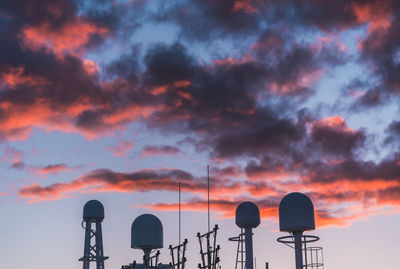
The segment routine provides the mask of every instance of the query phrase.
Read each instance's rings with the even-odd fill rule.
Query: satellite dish
[[[90,200],[84,205],[83,214],[83,219],[86,221],[97,221],[95,222],[102,221],[104,218],[104,208],[102,204],[102,203],[97,200]]]
[[[311,199],[307,196],[301,193],[294,192],[285,196],[281,201],[279,205],[279,215],[280,231],[292,232],[302,232],[315,229],[314,208]]]
[[[144,214],[137,217],[133,222],[131,228],[131,248],[137,249],[141,249],[145,250],[161,248],[163,247],[163,227],[161,221],[155,216],[151,214]]]
[[[236,212],[236,216],[235,221],[237,226],[241,228],[256,228],[260,223],[260,214],[258,206],[252,202],[246,201],[247,202],[243,202],[237,207]]]

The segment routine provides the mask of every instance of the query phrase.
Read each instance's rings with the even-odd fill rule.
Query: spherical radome
[[[237,226],[241,228],[253,228],[257,227],[260,223],[260,214],[258,206],[252,202],[246,201],[247,202],[243,202],[237,207],[236,212],[236,216],[235,221]]]
[[[137,217],[133,222],[131,228],[131,248],[142,249],[154,249],[163,247],[163,227],[161,221],[155,216],[151,214],[144,214]]]
[[[285,196],[281,201],[279,205],[279,222],[281,231],[292,232],[301,232],[315,229],[314,210],[313,203],[309,197],[301,193],[294,192]]]
[[[97,200],[90,200],[84,205],[83,214],[83,219],[86,221],[102,221],[104,218],[104,208],[102,204],[102,203]]]

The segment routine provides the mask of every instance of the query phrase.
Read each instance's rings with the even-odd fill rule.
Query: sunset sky
[[[195,268],[200,261],[196,232],[207,231],[207,165],[210,165],[211,189],[211,223],[222,227],[217,241],[221,246],[222,269],[234,268],[236,245],[227,239],[240,233],[233,219],[236,206],[245,199],[256,203],[261,210],[262,223],[254,232],[255,255],[259,269],[268,261],[271,269],[294,269],[294,250],[276,242],[276,237],[287,235],[278,231],[278,202],[289,192],[297,191],[307,194],[314,202],[317,230],[311,233],[322,237],[315,245],[324,247],[325,269],[375,268],[399,268],[400,210],[400,1],[394,0],[60,0],[4,0],[0,5],[0,269],[62,269],[81,268],[84,232],[81,226],[83,204],[90,199],[99,199],[106,210],[103,228],[106,268],[118,268],[142,257],[141,251],[130,249],[130,224],[141,213],[152,213],[160,218],[164,226],[164,245],[160,262],[170,263],[168,245],[178,244],[178,182],[182,187],[182,237],[189,239],[188,252],[189,268]]]

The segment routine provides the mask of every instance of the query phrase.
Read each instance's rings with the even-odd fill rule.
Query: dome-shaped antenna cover
[[[253,228],[257,227],[260,223],[260,214],[258,206],[252,202],[246,201],[247,202],[242,202],[236,209],[236,215],[235,222],[238,227],[243,228]]]
[[[131,229],[131,248],[142,249],[154,249],[163,247],[163,227],[161,221],[155,216],[151,214],[142,214],[135,219],[132,224]]]
[[[102,204],[102,203],[97,200],[90,200],[84,205],[83,214],[83,219],[86,221],[102,221],[104,218],[104,208]]]
[[[279,205],[279,215],[280,231],[293,232],[301,232],[315,229],[314,208],[311,199],[307,196],[301,193],[294,192],[285,196],[281,201]]]

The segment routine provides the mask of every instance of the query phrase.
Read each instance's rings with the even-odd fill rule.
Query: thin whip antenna
[[[210,186],[209,169],[209,165],[207,165],[207,183],[208,199],[208,232],[210,232]]]
[[[181,240],[181,184],[180,182],[178,183],[179,189],[179,240],[178,245],[180,244]]]

